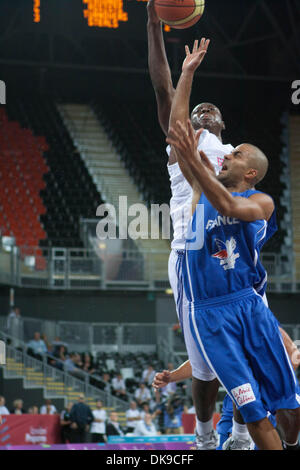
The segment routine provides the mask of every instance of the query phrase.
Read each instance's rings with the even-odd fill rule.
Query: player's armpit
[[[274,210],[274,203],[272,199],[267,194],[257,193],[252,196],[248,198],[240,197],[233,197],[229,205],[225,215],[232,217],[237,218],[241,220],[250,222],[256,220],[269,220]]]

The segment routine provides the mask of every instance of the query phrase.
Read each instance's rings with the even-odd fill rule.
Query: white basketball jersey
[[[184,177],[177,162],[175,164],[167,166],[169,173],[171,184],[171,190],[172,196],[170,202],[170,213],[174,231],[172,244],[171,245],[172,249],[181,250],[185,249],[185,240],[187,227],[191,214],[192,192],[192,188]],[[225,145],[213,134],[206,130],[204,130],[201,135],[199,141],[198,149],[204,151],[214,167],[216,174],[219,174],[221,168],[224,160],[224,156],[232,152],[233,148],[230,144]],[[167,152],[170,156],[170,146],[167,146]]]

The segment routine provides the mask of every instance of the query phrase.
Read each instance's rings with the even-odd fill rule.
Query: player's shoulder
[[[274,207],[275,205],[273,198],[270,195],[264,192],[254,189],[249,191],[249,198],[259,201],[264,201],[270,204],[271,206],[271,203]]]

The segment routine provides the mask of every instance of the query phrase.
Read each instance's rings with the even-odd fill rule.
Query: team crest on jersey
[[[235,268],[236,259],[240,257],[240,253],[235,253],[236,245],[237,245],[236,241],[234,237],[232,237],[224,243],[222,240],[216,239],[215,241],[219,251],[212,255],[212,257],[217,258],[220,260],[220,265],[223,266],[224,270],[233,269]]]
[[[225,157],[217,157],[218,166],[221,167],[223,166],[224,158]]]

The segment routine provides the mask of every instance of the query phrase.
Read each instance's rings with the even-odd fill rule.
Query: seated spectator
[[[71,439],[71,427],[70,427],[72,423],[70,419],[70,412],[73,406],[73,402],[69,402],[67,405],[66,409],[63,410],[60,415],[61,435],[62,443],[69,443],[71,442],[70,437]]]
[[[106,412],[102,407],[103,405],[101,400],[97,400],[96,405],[96,409],[92,411],[93,417],[94,415],[94,420],[91,426],[90,433],[91,431],[92,441],[94,443],[98,442],[101,443],[106,442],[105,428],[105,424],[107,417]]]
[[[61,360],[61,361],[65,361],[67,358],[67,351],[65,346],[61,345],[57,348],[56,348],[54,356],[55,357]]]
[[[152,365],[150,364],[149,364],[147,369],[144,370],[142,374],[142,381],[147,385],[145,386],[151,387],[152,383],[156,373]]]
[[[6,406],[5,405],[5,398],[2,396],[0,396],[0,415],[9,415],[10,413]]]
[[[144,420],[145,414],[150,413],[151,415],[150,406],[149,402],[143,402],[141,405],[141,410],[140,414],[142,420],[143,418]]]
[[[102,381],[100,382],[99,383],[99,388],[108,393],[111,393],[111,389],[110,376],[108,373],[104,373],[102,377]]]
[[[83,360],[82,370],[90,374],[94,374],[95,373],[95,369],[93,363],[92,357],[90,353],[84,353]]]
[[[49,342],[47,337],[46,334],[42,334],[41,337],[41,338],[44,342],[47,348],[48,353],[52,354],[52,346],[50,342]]]
[[[144,402],[150,402],[151,398],[151,394],[150,391],[143,382],[141,382],[139,387],[135,392],[134,396],[139,406]]]
[[[137,407],[137,403],[135,401],[131,401],[130,404],[130,408],[126,411],[125,416],[126,414],[127,421],[126,426],[127,424],[127,432],[130,433],[135,433],[135,430],[138,423],[141,419],[140,412]]]
[[[39,414],[38,409],[38,407],[34,405],[35,406],[30,407],[28,410],[28,414],[32,414],[36,415]]]
[[[69,373],[75,377],[79,378],[83,378],[84,376],[83,372],[80,369],[78,365],[78,354],[76,353],[71,353],[69,357],[69,358],[66,359],[64,363],[64,370]]]
[[[22,415],[22,414],[26,414],[26,412],[23,407],[23,400],[21,399],[16,399],[13,403],[13,409],[11,410],[11,414]]]
[[[47,347],[45,343],[41,338],[40,332],[36,332],[34,335],[34,339],[29,342],[28,345],[28,354],[36,358],[36,359],[43,360],[43,358],[47,353],[48,352]]]
[[[119,373],[117,373],[116,378],[115,376],[112,380],[112,394],[119,398],[127,400],[126,389],[125,383],[123,379],[122,380],[122,375]]]
[[[82,369],[83,367],[83,362],[80,355],[81,354],[75,353],[75,363],[78,368]]]
[[[52,343],[52,354],[56,357],[60,356],[59,355],[59,351],[61,347],[64,347],[65,349],[65,354],[66,356],[68,352],[67,349],[67,344],[64,342],[58,337],[56,337]]]
[[[64,362],[66,361],[67,357],[67,352],[65,346],[62,345],[55,349],[55,353],[53,356],[54,358],[52,362],[51,360],[51,364],[59,369],[63,370],[64,368]]]
[[[143,420],[140,420],[137,425],[135,431],[135,435],[138,436],[156,436],[160,434],[156,429],[155,425],[152,421],[152,416],[150,413],[146,413]]]
[[[43,405],[40,409],[40,414],[45,415],[43,414],[52,415],[57,413],[57,410],[55,406],[53,405],[52,404],[50,399],[46,399],[45,401],[45,405]]]
[[[111,412],[109,420],[106,424],[106,436],[118,435],[123,436],[124,434],[124,432],[120,426],[118,420],[118,414],[115,412]]]

